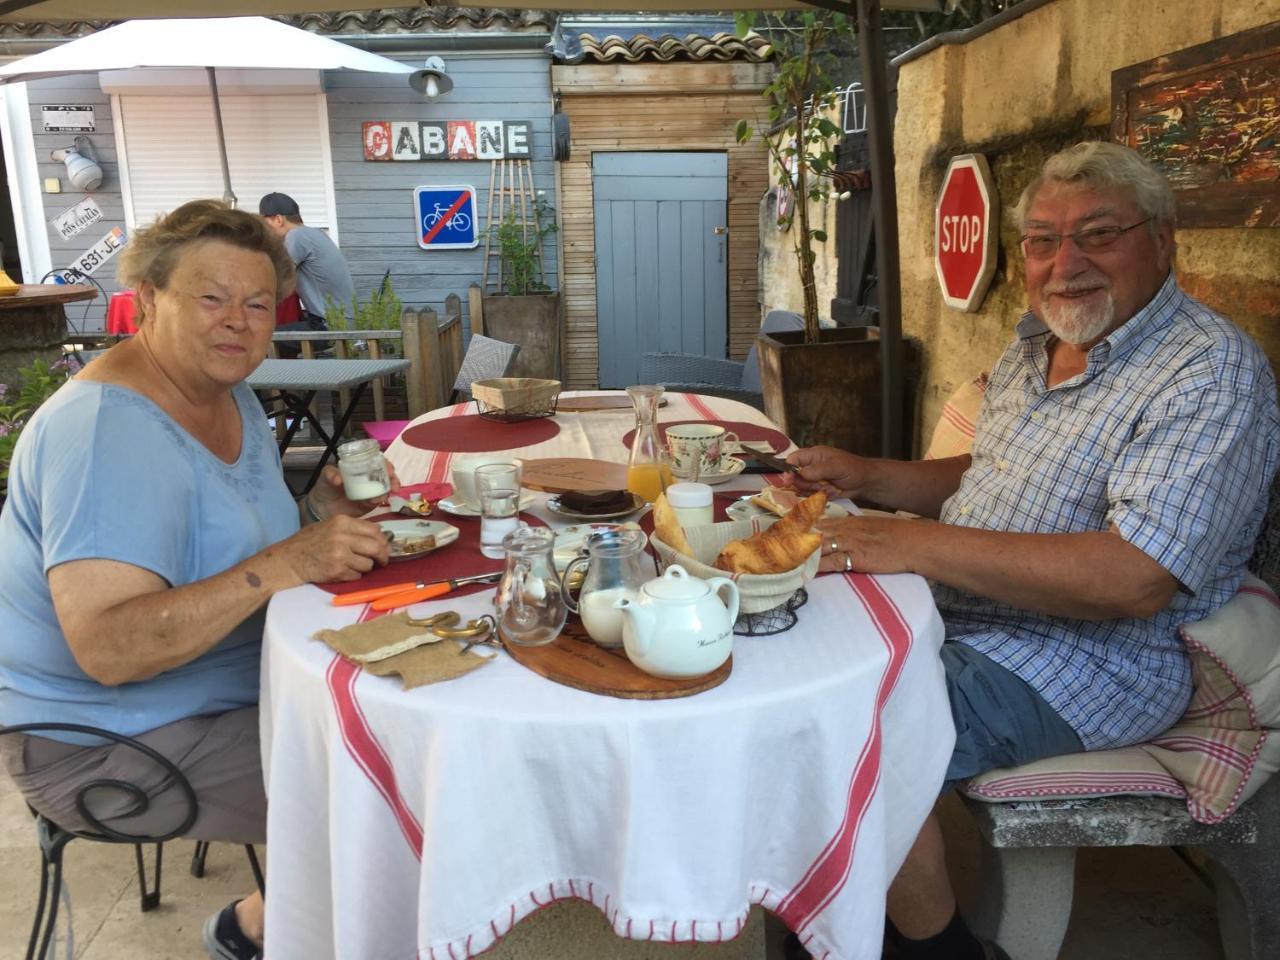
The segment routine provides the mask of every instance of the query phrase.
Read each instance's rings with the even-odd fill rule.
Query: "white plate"
[[[605,520],[615,519],[627,516],[641,510],[646,506],[646,502],[636,494],[632,494],[632,505],[624,510],[600,514],[586,514],[568,509],[563,506],[558,495],[550,497],[546,504],[547,511],[566,518],[584,521]]]
[[[610,530],[622,527],[640,529],[639,524],[632,522],[623,524],[603,522],[585,523],[561,528],[556,532],[553,543],[553,560],[558,571],[562,571],[572,559],[578,555],[580,549],[591,534],[601,530]]]
[[[457,499],[451,495],[438,501],[437,505],[446,512],[461,517],[478,517],[480,513],[479,509]],[[522,492],[519,508],[522,511],[526,510],[536,502],[537,493],[532,491]]]
[[[459,529],[445,522],[421,519],[378,520],[379,527],[386,533],[391,534],[391,561],[416,557],[454,542],[459,536]],[[432,547],[426,548],[416,545],[428,536],[434,537],[435,541]]]
[[[770,511],[749,502],[751,498],[759,494],[748,494],[725,507],[725,513],[731,520],[747,520],[766,515],[775,515]],[[838,504],[828,503],[824,514],[824,518],[837,518],[849,516],[848,510]]]
[[[746,466],[745,460],[730,456],[725,458],[729,466],[727,470],[714,474],[700,474],[697,482],[714,485],[726,482],[736,477],[743,472]]]

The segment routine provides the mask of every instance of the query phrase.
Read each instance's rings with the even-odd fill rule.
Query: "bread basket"
[[[663,571],[669,564],[678,563],[691,574],[700,578],[723,577],[727,573],[711,565],[722,548],[731,541],[745,538],[772,525],[778,518],[762,517],[748,520],[732,521],[685,528],[684,532],[695,555],[691,557],[678,552],[659,538],[656,533],[649,537]],[[740,596],[740,622],[743,615],[762,613],[791,603],[796,593],[817,574],[821,550],[816,548],[802,565],[780,573],[762,575],[744,574],[734,577]]]
[[[480,416],[505,422],[511,422],[553,416],[556,411],[556,405],[562,385],[559,380],[521,377],[504,377],[475,380],[471,386],[472,396],[477,405]]]

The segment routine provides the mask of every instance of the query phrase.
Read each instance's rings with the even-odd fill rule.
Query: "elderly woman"
[[[36,413],[16,446],[0,533],[0,724],[48,721],[87,724],[137,738],[179,765],[198,796],[199,813],[187,837],[245,843],[265,840],[265,804],[258,740],[258,672],[264,606],[274,592],[305,583],[351,580],[387,560],[387,546],[376,525],[355,518],[369,507],[345,500],[334,468],[302,504],[292,501],[262,408],[243,380],[264,358],[273,332],[275,304],[291,285],[293,268],[287,252],[259,219],[209,200],[188,203],[135,234],[121,257],[120,278],[138,292],[140,332],[85,368]],[[185,804],[150,763],[130,749],[72,735],[3,737],[6,766],[31,805],[64,827],[86,829],[73,800],[88,781],[111,777],[148,785],[154,796],[146,814],[113,823],[123,798],[93,794],[95,816],[134,834],[175,828]],[[212,957],[236,960],[257,956],[262,934],[262,899],[256,892],[209,919],[204,944]]]

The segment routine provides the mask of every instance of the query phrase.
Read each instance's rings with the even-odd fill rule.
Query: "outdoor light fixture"
[[[85,136],[76,136],[71,147],[52,151],[50,155],[51,160],[65,162],[68,178],[73,187],[80,190],[91,191],[99,187],[103,181],[104,175],[95,150],[89,138]]]
[[[409,83],[416,91],[426,98],[432,99],[447,93],[453,88],[453,81],[447,74],[445,64],[442,58],[438,56],[430,56],[425,61],[424,68],[409,75]]]

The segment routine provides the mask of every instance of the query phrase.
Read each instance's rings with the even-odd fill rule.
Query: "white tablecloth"
[[[812,582],[796,628],[773,637],[735,639],[733,671],[723,685],[685,700],[635,701],[597,696],[548,682],[501,654],[494,662],[456,681],[404,692],[397,680],[365,675],[310,636],[316,629],[354,622],[359,608],[333,608],[318,588],[306,586],[277,595],[268,611],[262,693],[263,748],[269,803],[270,867],[266,955],[273,959],[461,960],[486,950],[523,918],[554,900],[573,896],[595,903],[619,936],[670,942],[724,940],[736,936],[755,902],[780,914],[817,958],[879,958],[885,891],[937,794],[954,738],[940,664],[941,624],[924,581],[914,576],[831,575]],[[553,452],[534,447],[534,455],[580,456],[620,434],[592,415],[562,431]],[[397,443],[388,451],[405,483],[421,480],[439,461]],[[414,612],[454,608],[468,618],[490,610],[491,591],[419,605]],[[690,407],[722,419],[764,421],[759,413],[731,401],[703,398]],[[662,420],[688,419],[679,399],[663,410]]]

